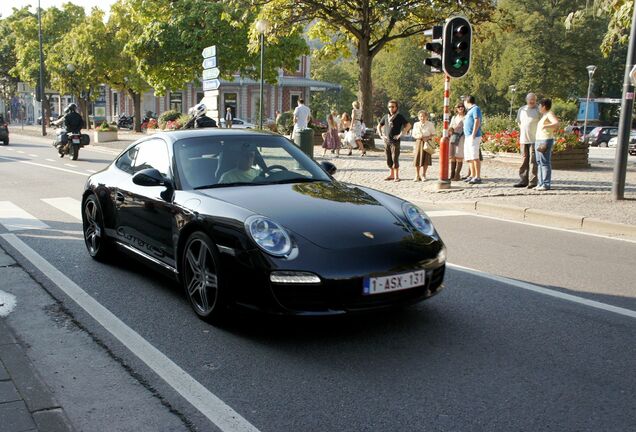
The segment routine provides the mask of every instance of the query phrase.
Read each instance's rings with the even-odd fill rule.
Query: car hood
[[[272,219],[298,235],[323,248],[336,249],[354,248],[396,242],[412,237],[410,230],[376,199],[358,187],[336,182],[317,182],[311,183],[237,187],[202,190],[205,195],[231,203]]]

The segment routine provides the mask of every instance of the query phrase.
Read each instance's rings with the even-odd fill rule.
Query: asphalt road
[[[585,235],[469,215],[448,215],[431,208],[431,215],[448,248],[449,263],[444,290],[434,299],[403,311],[342,319],[292,320],[241,314],[227,327],[215,328],[197,319],[177,285],[123,256],[110,265],[94,262],[86,253],[73,200],[79,201],[87,175],[104,167],[116,153],[83,148],[78,161],[61,160],[44,140],[12,138],[12,146],[0,148],[0,210],[18,207],[36,218],[20,221],[27,224],[45,223],[48,228],[10,230],[0,224],[0,234],[13,234],[189,375],[260,431],[537,431],[627,431],[636,429],[636,315],[619,314],[616,310],[636,312],[635,243]],[[112,415],[111,430],[219,430],[205,415],[74,302],[47,274],[47,270],[18,252],[8,236],[1,235],[0,244],[60,303],[58,313],[76,326],[67,343],[86,335],[111,363],[104,367],[75,374],[82,386],[63,386],[70,372],[59,373],[69,353],[47,349],[46,340],[18,307],[8,321],[31,344],[34,361],[53,388],[72,421],[85,430],[100,430]],[[167,419],[159,425],[133,415],[121,415],[140,387],[161,404],[152,405],[153,415]],[[104,386],[118,388],[118,401],[99,396]],[[591,306],[545,293],[598,302]],[[28,303],[28,293],[17,291],[18,302]],[[457,265],[487,273],[462,270]],[[220,426],[222,430],[244,430]],[[511,279],[494,279],[489,274]],[[86,341],[76,349],[86,349]]]

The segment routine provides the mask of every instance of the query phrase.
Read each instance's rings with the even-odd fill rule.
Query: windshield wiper
[[[220,183],[195,187],[194,190],[217,188],[237,186],[247,186],[264,185],[269,183],[259,182],[231,182],[229,183]]]
[[[318,179],[303,177],[300,177],[296,178],[284,179],[276,181],[268,182],[268,184],[283,184],[296,183],[317,182],[328,182],[331,180],[322,179]]]

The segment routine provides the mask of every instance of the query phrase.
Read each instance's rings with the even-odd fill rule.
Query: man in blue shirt
[[[480,172],[481,166],[479,156],[480,143],[482,134],[481,128],[482,120],[482,114],[480,108],[476,105],[474,96],[470,95],[464,99],[464,105],[466,109],[466,116],[464,120],[464,134],[465,138],[464,145],[464,151],[465,159],[469,165],[471,176],[465,180],[470,184],[478,184],[482,183]]]

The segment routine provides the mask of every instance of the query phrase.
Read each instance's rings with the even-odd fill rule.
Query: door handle
[[[125,199],[125,198],[124,194],[118,191],[117,193],[116,191],[116,200],[123,203]]]

